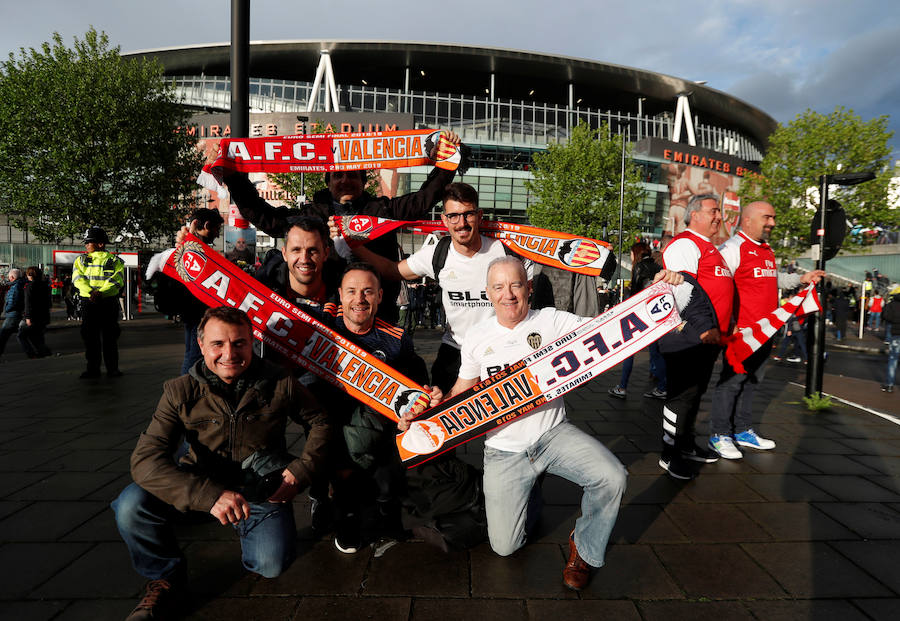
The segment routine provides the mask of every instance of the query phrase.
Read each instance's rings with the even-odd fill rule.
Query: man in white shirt
[[[527,533],[535,522],[540,502],[535,483],[543,472],[554,473],[583,487],[582,513],[569,537],[570,556],[563,574],[565,585],[577,591],[587,585],[591,568],[603,566],[606,545],[617,516],[626,481],[627,470],[603,444],[567,421],[564,401],[557,398],[486,435],[484,455],[484,488],[490,545],[501,557],[511,554],[525,544]],[[496,314],[475,325],[463,340],[459,376],[447,398],[456,395],[577,327],[585,318],[551,308],[530,310],[531,285],[521,260],[504,256],[491,261],[487,270],[487,294]]]
[[[364,247],[354,248],[354,254],[375,266],[385,279],[415,280],[427,276],[437,281],[441,288],[447,327],[431,373],[432,385],[439,386],[444,393],[451,388],[457,376],[460,358],[460,344],[475,324],[494,315],[494,311],[485,289],[485,275],[492,260],[508,255],[501,241],[480,235],[479,229],[483,214],[479,208],[477,191],[470,185],[463,183],[450,183],[444,190],[442,220],[449,232],[450,246],[441,248],[443,241],[435,245],[424,246],[407,259],[398,263],[375,254]],[[436,266],[435,253],[443,250],[445,259]],[[531,262],[527,261],[526,268],[529,280],[531,279]]]

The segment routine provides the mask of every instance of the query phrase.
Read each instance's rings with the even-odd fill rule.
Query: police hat
[[[83,239],[84,243],[92,242],[95,243],[109,243],[108,237],[105,231],[99,227],[90,227],[85,233]]]

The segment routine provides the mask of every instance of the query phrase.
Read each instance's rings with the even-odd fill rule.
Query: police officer
[[[86,253],[76,258],[73,268],[73,285],[77,290],[82,302],[82,320],[81,335],[84,342],[87,370],[80,375],[82,379],[100,377],[101,354],[105,364],[108,377],[117,377],[122,375],[118,365],[118,352],[117,343],[120,332],[118,324],[119,306],[117,298],[124,285],[124,262],[118,257],[104,249],[109,240],[105,231],[98,227],[91,227],[86,232],[84,238]]]

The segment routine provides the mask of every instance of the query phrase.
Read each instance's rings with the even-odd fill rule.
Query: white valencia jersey
[[[575,329],[589,319],[552,308],[546,308],[539,310],[530,310],[526,318],[512,329],[504,328],[494,316],[473,326],[470,337],[463,341],[459,377],[463,379],[485,379]],[[486,434],[486,445],[498,450],[520,453],[533,444],[545,433],[567,418],[563,398],[557,398]]]
[[[451,242],[446,259],[438,279],[442,292],[442,303],[446,317],[447,328],[441,341],[458,349],[474,325],[494,315],[493,307],[486,293],[486,279],[488,266],[494,259],[506,256],[503,243],[481,235],[481,246],[478,252],[470,258],[458,252]],[[435,278],[433,260],[436,245],[429,245],[422,248],[406,259],[407,265],[411,271],[420,276]],[[530,261],[524,261],[529,279],[531,281],[533,268]]]

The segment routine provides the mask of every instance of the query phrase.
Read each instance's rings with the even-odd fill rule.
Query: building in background
[[[612,132],[624,133],[633,144],[634,161],[641,167],[646,194],[641,207],[641,225],[648,238],[659,239],[678,230],[678,214],[690,195],[711,189],[722,196],[727,224],[735,222],[739,206],[735,192],[744,171],[756,169],[776,122],[763,111],[732,96],[693,81],[639,69],[571,57],[497,48],[425,43],[334,40],[252,42],[250,53],[251,136],[309,133],[317,122],[341,131],[435,128],[453,128],[472,149],[472,168],[460,179],[476,187],[488,218],[524,223],[531,198],[525,186],[533,153],[567,139],[570,130],[581,120],[596,128],[605,121]],[[230,135],[230,45],[220,44],[138,51],[123,55],[158,59],[187,106],[196,111],[191,129],[205,153],[214,153],[219,139]],[[0,260],[28,253],[28,264],[49,263],[53,247],[30,243],[27,234],[12,228],[0,218]],[[381,192],[399,195],[418,188],[430,169],[421,167],[384,172]],[[272,203],[294,204],[298,198],[286,194],[261,175],[252,176],[262,193]],[[197,206],[217,206],[225,218],[231,215],[228,199],[197,192]],[[259,234],[256,249],[263,254],[275,241]]]

